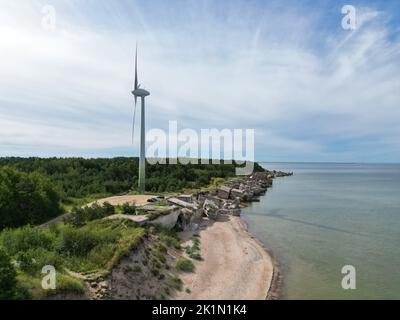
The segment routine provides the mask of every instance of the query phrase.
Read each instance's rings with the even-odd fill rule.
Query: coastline
[[[182,290],[173,294],[172,299],[193,300],[275,300],[281,298],[282,280],[282,272],[278,261],[270,249],[249,232],[247,223],[241,215],[242,208],[246,207],[246,202],[257,201],[259,197],[264,195],[267,188],[272,186],[272,178],[286,174],[279,172],[254,175],[245,179],[240,179],[221,186],[218,189],[189,195],[182,195],[177,198],[168,198],[168,202],[184,217],[181,213],[190,212],[187,226],[179,235],[184,249],[193,246],[193,235],[200,235],[200,260],[192,259],[195,269],[193,273],[179,273],[183,284]],[[126,201],[128,197],[114,197],[116,202]],[[200,211],[202,217],[197,213],[198,209],[195,204],[202,204]],[[130,196],[129,200],[135,201],[134,196]]]
[[[280,299],[282,295],[282,273],[279,262],[271,250],[248,231],[248,225],[241,215],[242,208],[246,207],[247,202],[258,201],[258,197],[263,196],[272,183],[274,178],[291,175],[293,173],[275,172],[258,173],[246,178],[226,183],[216,190],[196,196],[197,200],[205,200],[203,207],[207,217],[201,220],[199,231],[186,231],[181,233],[183,247],[192,245],[191,237],[195,234],[200,235],[200,252],[203,261],[194,261],[195,273],[181,275],[186,290],[176,295],[175,299],[212,300],[273,300]]]
[[[246,207],[246,202],[257,201],[258,197],[263,196],[267,188],[271,187],[273,178],[290,175],[293,173],[274,172],[263,174],[256,174],[248,178],[221,186],[216,190],[202,195],[207,200],[204,207],[207,217],[202,219],[198,231],[185,231],[181,233],[183,247],[192,245],[191,239],[194,234],[200,235],[200,252],[203,261],[194,261],[195,269],[194,273],[182,275],[185,291],[176,295],[175,299],[183,299],[200,300],[204,299],[217,300],[225,299],[240,300],[276,300],[282,297],[283,280],[281,267],[276,257],[270,249],[249,232],[247,223],[241,215],[242,208]],[[207,201],[212,203],[221,212],[226,214],[220,214],[210,211]],[[236,203],[226,199],[236,198],[241,200]],[[197,194],[197,200],[202,199]]]
[[[272,262],[273,267],[272,272],[272,278],[269,284],[268,283],[268,288],[267,293],[264,300],[278,300],[282,298],[283,282],[283,275],[281,266],[279,261],[271,249],[267,248],[263,243],[250,232],[248,230],[248,224],[241,216],[240,219],[243,225],[244,230],[248,235],[251,239],[258,243],[258,244],[266,253],[270,258]]]
[[[248,232],[245,222],[240,217],[230,216],[221,218],[215,221],[204,219],[198,232],[188,231],[181,234],[184,244],[189,244],[191,236],[195,233],[200,234],[200,249],[203,260],[193,262],[196,269],[194,273],[188,273],[180,275],[184,285],[188,290],[177,293],[173,299],[203,300],[207,299],[212,300],[232,299],[237,300],[264,300],[271,295],[276,267],[274,259],[261,243]]]

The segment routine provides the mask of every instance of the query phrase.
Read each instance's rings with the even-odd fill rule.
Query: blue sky
[[[140,45],[139,58],[140,80],[152,94],[148,100],[147,128],[168,128],[168,120],[177,120],[179,128],[255,129],[255,155],[257,160],[274,161],[391,162],[400,162],[400,1],[204,1],[200,0],[184,1],[61,0],[51,1],[0,0],[0,156],[82,156],[89,157],[138,155],[137,143],[132,147],[130,135],[133,100],[130,92],[133,82],[133,55],[136,40]],[[341,7],[346,4],[355,5],[359,28],[353,31],[343,29]],[[56,29],[50,32],[42,27],[43,5],[53,5],[56,11]]]

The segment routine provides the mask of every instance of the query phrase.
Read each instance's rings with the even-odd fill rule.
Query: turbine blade
[[[136,108],[137,104],[136,103],[136,96],[135,98],[135,103],[133,111],[132,127],[132,144],[134,144],[134,140],[135,124]]]
[[[138,89],[138,81],[137,66],[137,60],[138,46],[136,42],[136,46],[135,61],[135,79],[134,90]],[[136,97],[135,100],[136,102]]]

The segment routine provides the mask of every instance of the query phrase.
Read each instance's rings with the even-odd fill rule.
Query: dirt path
[[[204,222],[206,227],[200,231],[201,241],[201,254],[204,260],[195,262],[196,272],[191,274],[184,274],[181,276],[185,288],[191,289],[189,294],[184,290],[177,295],[176,299],[265,299],[272,281],[273,271],[274,265],[271,257],[257,241],[253,239],[247,231],[243,222],[239,217],[225,216],[223,221],[219,221],[213,222],[208,220]]]

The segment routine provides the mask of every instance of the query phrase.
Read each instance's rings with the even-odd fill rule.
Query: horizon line
[[[225,161],[246,161],[255,162],[261,164],[261,163],[276,164],[296,164],[294,163],[301,164],[368,164],[377,165],[381,164],[394,165],[400,165],[400,162],[367,162],[349,161],[351,162],[346,161],[340,162],[342,161],[279,161],[257,160],[245,160],[223,159],[216,159],[210,158],[207,160],[218,160],[222,162]],[[122,156],[98,157],[72,156],[48,156],[44,157],[40,156],[0,156],[0,159],[11,158],[16,158],[27,159],[31,158],[46,159],[84,159],[89,160],[94,159],[101,159],[124,158],[139,158],[139,156],[124,156],[120,155]],[[178,160],[183,158],[188,159],[204,159],[202,158],[177,157]],[[167,160],[172,159],[176,158],[167,158]],[[151,156],[147,158],[152,158]]]

